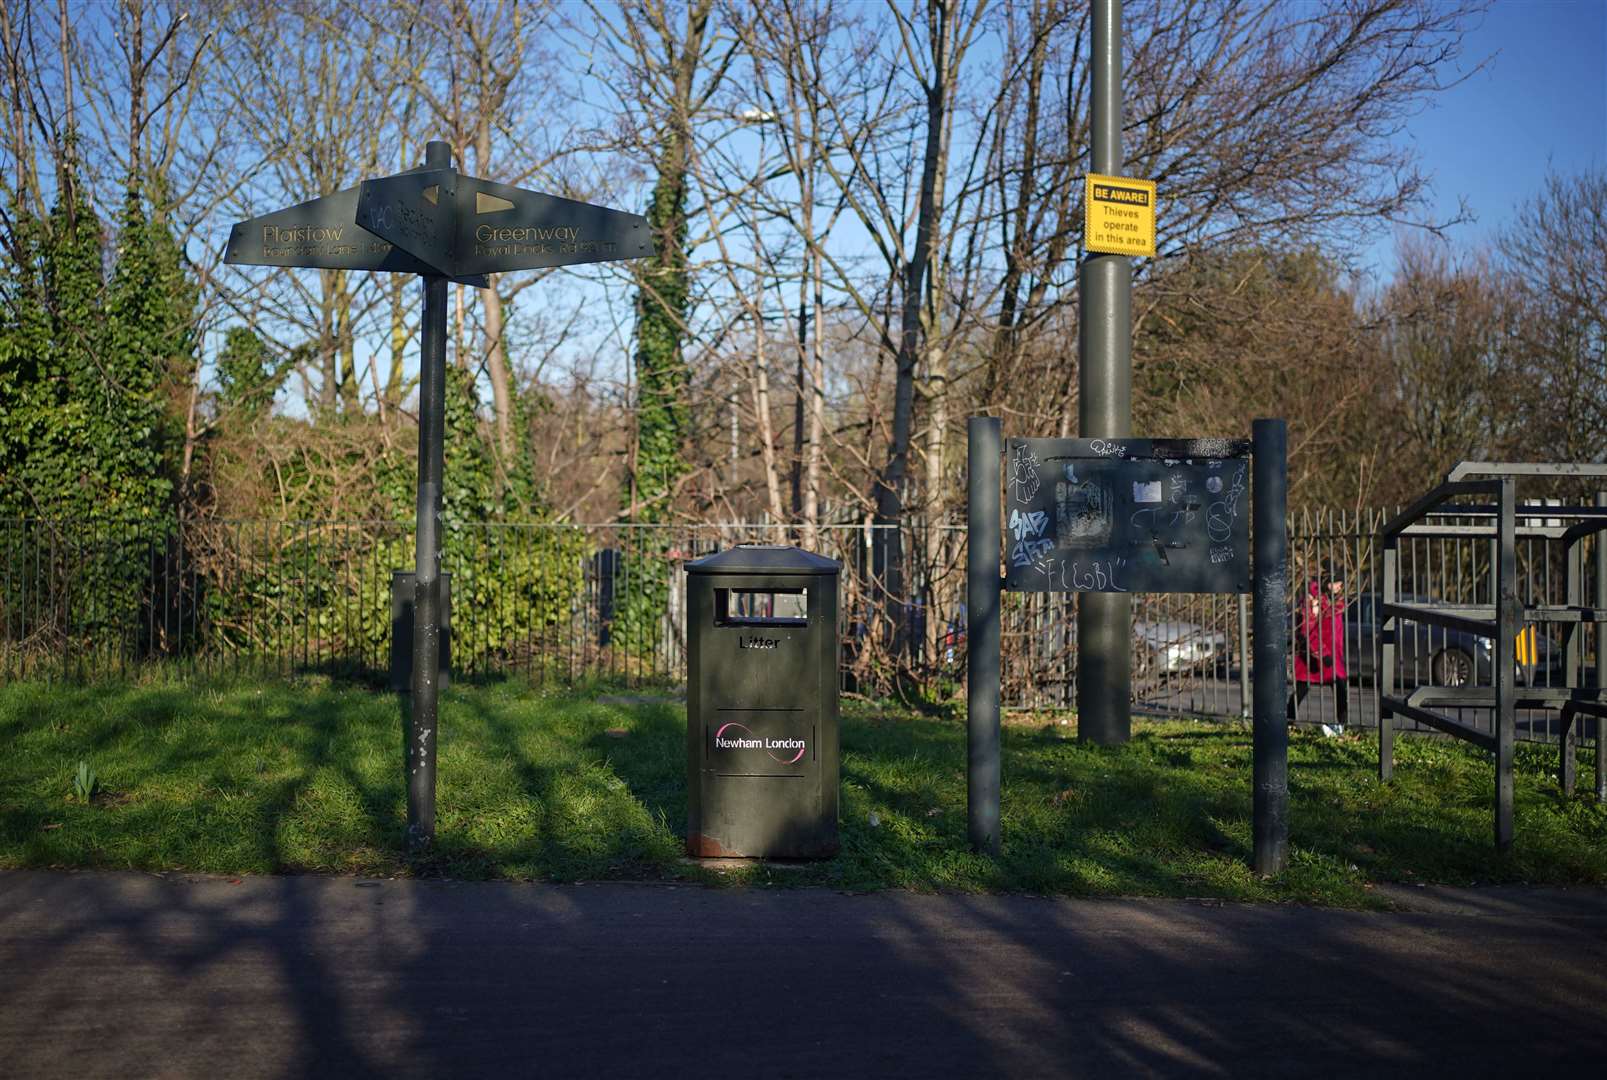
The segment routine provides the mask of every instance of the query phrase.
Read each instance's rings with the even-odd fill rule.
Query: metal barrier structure
[[[1383,577],[1378,726],[1380,780],[1393,777],[1394,715],[1400,715],[1494,753],[1495,762],[1494,844],[1503,850],[1513,843],[1513,764],[1518,709],[1560,709],[1561,782],[1565,793],[1572,793],[1576,739],[1571,727],[1579,712],[1596,717],[1598,791],[1607,792],[1602,739],[1607,713],[1601,682],[1602,649],[1597,644],[1597,686],[1589,690],[1581,685],[1580,656],[1581,626],[1607,622],[1607,575],[1602,574],[1602,546],[1597,543],[1596,603],[1584,605],[1584,539],[1607,531],[1607,500],[1598,494],[1594,507],[1517,503],[1518,478],[1607,478],[1607,466],[1463,462],[1452,470],[1447,480],[1397,515],[1382,529]],[[1400,580],[1400,542],[1405,538],[1471,538],[1488,543],[1487,557],[1469,567],[1470,576],[1487,582],[1484,601],[1470,603],[1403,595]],[[1396,684],[1398,632],[1404,621],[1490,643],[1491,686],[1473,685],[1471,665],[1441,660],[1433,665],[1434,680],[1401,695]],[[1519,596],[1518,538],[1561,542],[1566,595],[1564,603],[1524,603]],[[1539,626],[1556,623],[1565,627],[1563,685],[1540,684],[1532,676],[1520,691],[1519,633],[1532,634],[1535,662],[1539,662]],[[1429,522],[1430,512],[1468,496],[1495,500],[1455,507],[1460,523]],[[1439,710],[1446,706],[1489,711],[1490,730]],[[1439,657],[1452,656],[1450,646],[1440,648]]]

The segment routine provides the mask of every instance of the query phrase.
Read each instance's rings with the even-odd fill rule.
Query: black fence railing
[[[158,526],[0,520],[0,679],[116,677],[153,661],[205,672],[318,672],[383,682],[391,661],[391,573],[413,568],[413,527],[394,522],[185,521]],[[597,678],[633,684],[676,684],[685,678],[684,561],[743,542],[799,542],[797,529],[756,523],[693,525],[448,524],[443,539],[443,569],[452,574],[452,672],[457,678],[506,677],[562,684]],[[965,672],[964,526],[894,528],[861,521],[820,526],[814,549],[842,562],[842,686],[872,696],[897,690],[944,698],[957,691]],[[1152,715],[1243,717],[1251,647],[1247,597],[1211,595],[1134,596],[1133,695],[1136,710]],[[1319,724],[1347,723],[1370,726],[1377,709],[1377,599],[1383,582],[1376,535],[1385,517],[1379,514],[1296,514],[1291,519],[1292,601],[1324,572],[1342,584],[1345,683],[1310,686],[1296,707],[1297,722]],[[1002,700],[1005,708],[1051,710],[1075,706],[1076,624],[1073,594],[1007,593],[1002,614]],[[1456,603],[1487,603],[1489,545],[1470,537],[1401,541],[1401,591]],[[1454,667],[1473,683],[1491,679],[1489,651],[1477,641],[1425,631],[1401,637],[1398,677],[1403,685],[1431,682]],[[1518,546],[1520,600],[1529,605],[1561,602],[1567,569],[1545,543]],[[1552,686],[1565,683],[1562,646],[1538,627],[1520,642],[1521,679]],[[1585,628],[1578,655],[1590,685],[1597,645],[1594,626]],[[1519,732],[1531,738],[1550,738],[1549,720],[1529,716]],[[885,568],[901,561],[903,589],[888,590]]]

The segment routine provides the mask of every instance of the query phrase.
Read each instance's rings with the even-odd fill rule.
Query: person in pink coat
[[[1288,705],[1288,717],[1293,720],[1297,703],[1304,699],[1312,685],[1330,685],[1334,688],[1336,724],[1322,724],[1324,734],[1332,736],[1342,734],[1348,719],[1348,691],[1345,661],[1343,581],[1325,572],[1310,582],[1298,612],[1293,643],[1295,688]]]

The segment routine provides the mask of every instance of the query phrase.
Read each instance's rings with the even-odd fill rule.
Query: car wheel
[[[1435,685],[1449,687],[1462,687],[1470,685],[1473,679],[1473,662],[1471,657],[1461,649],[1452,647],[1444,650],[1434,656],[1432,664]]]

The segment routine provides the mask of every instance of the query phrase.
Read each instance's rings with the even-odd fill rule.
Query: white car
[[[1199,670],[1215,664],[1226,655],[1227,640],[1225,633],[1212,631],[1193,623],[1170,620],[1157,622],[1137,621],[1133,623],[1133,636],[1135,644],[1135,675],[1143,676]]]

